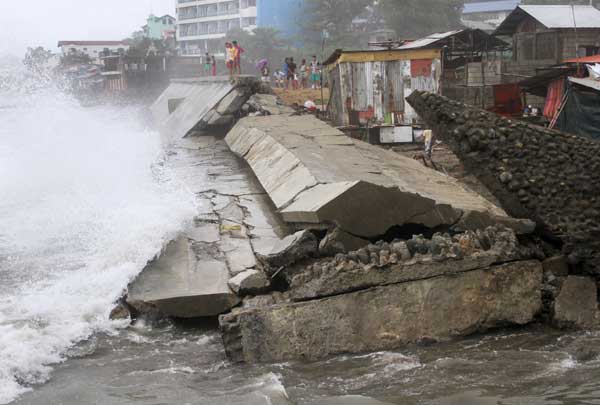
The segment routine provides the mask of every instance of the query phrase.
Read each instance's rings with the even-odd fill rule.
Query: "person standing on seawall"
[[[234,73],[241,74],[242,74],[241,63],[241,56],[245,51],[238,43],[237,41],[233,41],[233,46],[235,50],[234,69]]]
[[[211,61],[208,51],[205,55],[204,60],[204,74],[205,76],[209,76],[210,75],[211,65]]]
[[[226,65],[229,72],[230,79],[232,79],[234,75],[235,67],[235,49],[231,43],[227,42],[225,45],[226,49]]]

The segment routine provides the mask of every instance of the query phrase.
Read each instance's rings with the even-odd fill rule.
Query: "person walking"
[[[288,82],[289,66],[289,62],[290,64],[289,58],[285,58],[284,63],[282,67],[283,79],[285,81],[285,85],[283,87],[287,89],[288,87]]]
[[[211,61],[212,75],[213,77],[217,75],[217,64],[215,56],[214,55],[211,57]]]
[[[311,79],[310,77],[311,85],[312,89],[319,89],[320,87],[321,75],[321,68],[316,56],[313,55],[310,67],[311,71]]]
[[[423,132],[425,155],[430,161],[432,157],[434,139],[433,132],[431,129],[425,129]]]
[[[211,67],[211,61],[208,51],[205,55],[204,60],[204,74],[205,76],[209,76],[210,75]]]
[[[300,84],[300,88],[304,89],[307,88],[308,80],[309,76],[308,75],[308,67],[306,59],[302,59],[299,72]]]
[[[297,66],[294,61],[293,57],[289,57],[288,68],[288,76],[287,74],[288,87],[288,89],[291,84],[292,89],[296,89],[297,85],[297,81],[296,72]]]
[[[237,74],[242,74],[241,63],[241,56],[245,51],[238,43],[238,42],[234,40],[232,44],[235,50],[234,69],[234,73],[237,72]]]

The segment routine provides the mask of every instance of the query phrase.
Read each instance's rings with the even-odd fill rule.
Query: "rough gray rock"
[[[265,115],[276,115],[291,114],[295,112],[293,109],[281,103],[277,96],[270,94],[253,94],[249,99],[247,103],[251,112],[259,112]]]
[[[300,260],[316,255],[318,251],[318,242],[316,236],[308,230],[304,230],[288,236],[277,243],[268,255],[263,255],[257,254],[259,261],[264,264],[269,275],[276,271],[281,267],[288,266]]]
[[[489,216],[476,211],[471,211],[466,213],[461,218],[452,228],[454,231],[461,232],[469,230],[485,229],[490,226],[498,225],[502,225],[513,230],[516,234],[521,235],[530,234],[534,232],[536,227],[536,223],[528,219],[520,219],[502,216]]]
[[[512,263],[481,270],[374,288],[317,300],[297,303],[281,303],[265,307],[240,309],[220,317],[220,325],[227,355],[235,362],[275,362],[293,359],[313,360],[336,354],[396,349],[404,345],[421,341],[441,341],[505,325],[523,325],[532,321],[541,308],[542,267],[538,261]]]
[[[113,308],[109,316],[109,319],[114,320],[122,320],[129,319],[131,318],[131,314],[126,304],[122,302],[120,302]]]
[[[572,328],[585,329],[600,327],[600,319],[598,310],[597,293],[597,288],[593,279],[588,277],[570,276],[563,283],[559,293],[555,300],[554,307],[554,324],[559,327],[564,328]]]
[[[356,237],[338,228],[336,228],[328,233],[319,245],[319,251],[322,256],[333,256],[338,253],[345,253],[358,250],[363,247],[369,244],[369,241],[361,238]]]
[[[569,275],[569,269],[567,261],[564,256],[556,256],[547,259],[543,261],[544,272],[551,274],[555,277],[565,277]]]
[[[482,232],[469,232],[453,237],[436,234],[430,241],[419,235],[408,241],[414,252],[414,257],[410,252],[405,242],[395,242],[391,244],[381,243],[370,245],[366,249],[345,255],[340,253],[333,259],[325,259],[304,268],[284,270],[290,288],[289,295],[291,299],[299,301],[330,296],[373,287],[460,273],[488,267],[490,265],[531,258],[530,252],[521,248],[514,232],[509,229],[491,227]],[[482,238],[489,245],[481,246]]]
[[[264,292],[270,287],[270,282],[264,272],[255,269],[251,269],[240,273],[228,281],[228,285],[233,291],[239,295],[243,295],[256,294]]]
[[[220,254],[215,246],[198,243],[192,245],[187,238],[182,237],[170,243],[159,257],[148,265],[136,279],[130,284],[127,303],[141,313],[147,312],[149,308],[155,308],[161,315],[184,318],[204,317],[215,316],[229,310],[241,301],[230,289],[227,284],[229,273],[224,260],[214,256]],[[197,259],[202,256],[202,260]]]

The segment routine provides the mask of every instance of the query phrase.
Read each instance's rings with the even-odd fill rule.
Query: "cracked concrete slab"
[[[197,215],[181,238],[169,245],[156,261],[148,265],[130,286],[129,299],[138,308],[152,308],[167,316],[184,317],[212,316],[227,311],[240,302],[229,288],[226,282],[233,276],[256,267],[256,253],[269,251],[290,231],[245,162],[234,155],[223,141],[212,137],[190,137],[183,140],[184,148],[175,147],[174,152],[169,155],[166,164],[176,179],[196,197]]]
[[[453,225],[465,212],[476,211],[488,216],[507,217],[505,212],[474,192],[465,188],[455,179],[425,167],[418,162],[378,147],[348,138],[344,134],[312,116],[245,117],[229,132],[225,140],[233,152],[246,160],[277,209],[280,210],[285,221],[299,226],[336,225],[348,232],[361,237],[374,237],[382,235],[392,226],[412,223],[432,227]]]
[[[200,261],[190,247],[190,241],[185,237],[181,237],[169,244],[157,260],[151,262],[129,287],[127,302],[135,308],[142,309],[148,306],[156,308],[159,312],[173,317],[188,318],[213,316],[226,312],[234,306],[239,303],[239,299],[228,287],[229,274],[227,268],[223,262],[216,260],[204,260]]]

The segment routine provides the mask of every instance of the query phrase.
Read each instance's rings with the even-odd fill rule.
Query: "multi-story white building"
[[[229,30],[236,28],[251,30],[257,27],[257,0],[176,0],[177,18],[177,40],[181,55],[203,55],[207,53],[221,55],[224,49],[223,39]]]

